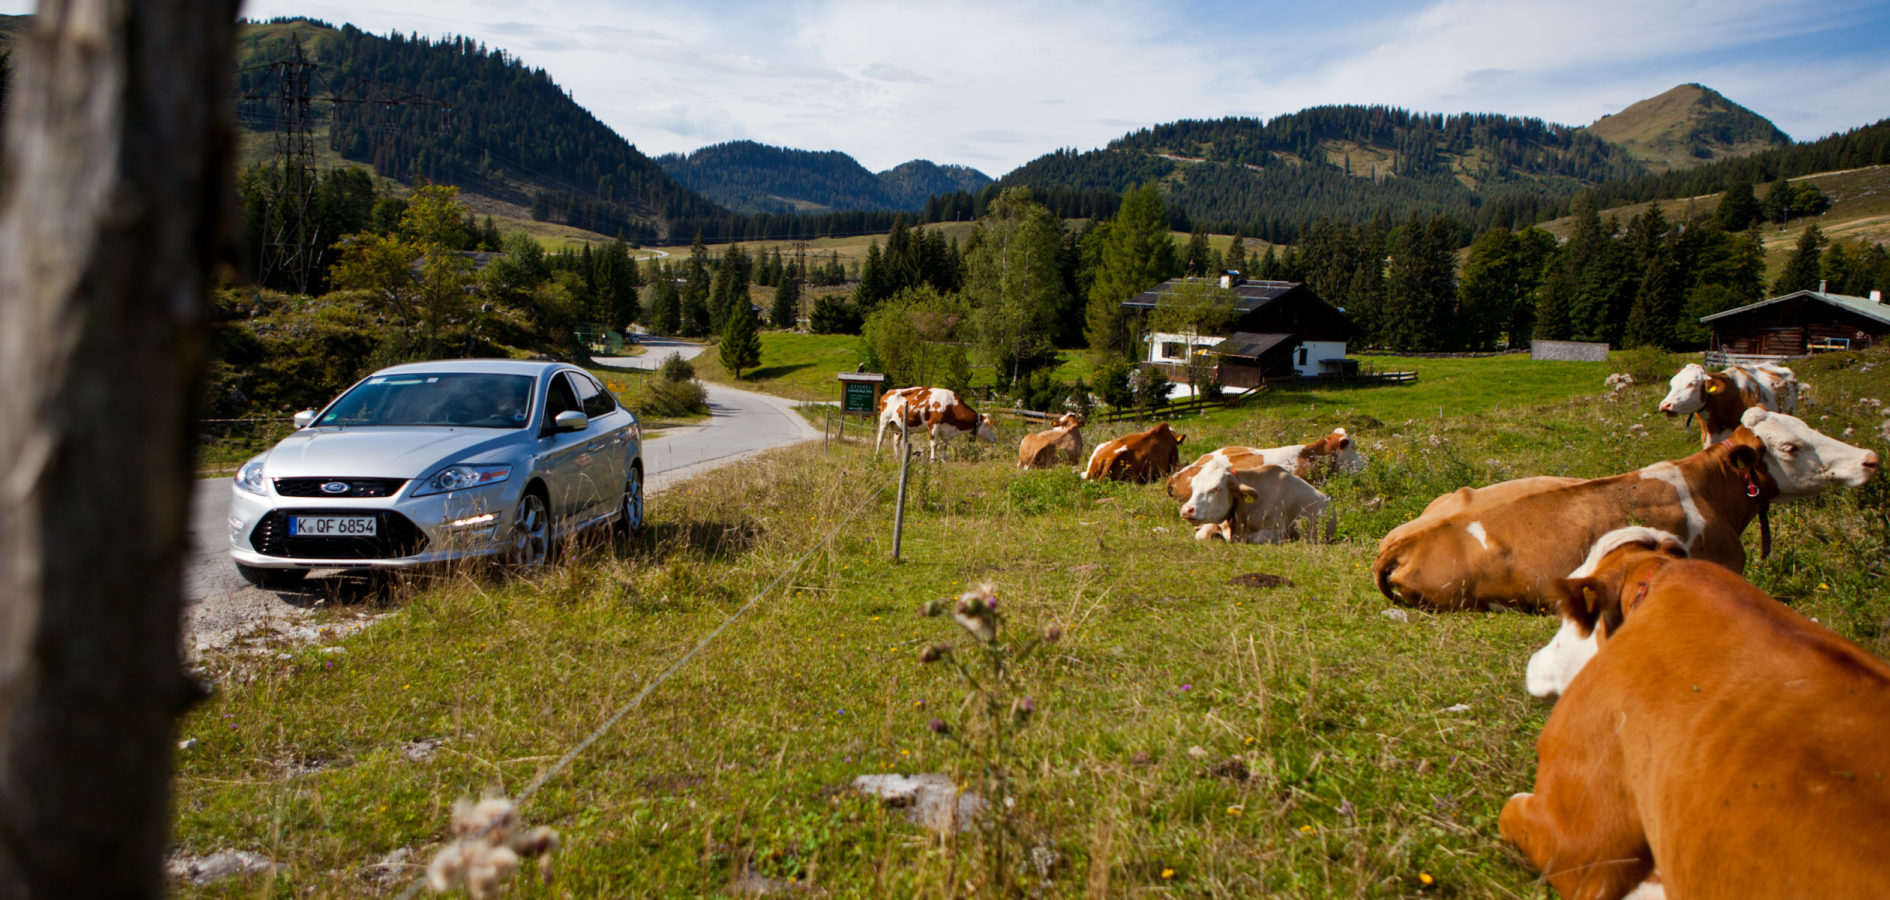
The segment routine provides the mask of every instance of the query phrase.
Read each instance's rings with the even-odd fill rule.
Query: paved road
[[[237,575],[227,554],[230,478],[200,479],[193,492],[190,535],[191,547],[184,578],[186,645],[218,646],[262,624],[288,628],[313,605],[347,591],[351,586],[340,579],[317,579],[304,591],[269,591],[252,588]],[[794,411],[795,402],[712,384],[706,385],[712,418],[705,424],[646,432],[644,452],[649,494],[654,495],[679,482],[771,449],[822,437],[820,432]],[[701,346],[659,339],[647,339],[652,352],[641,357],[596,361],[629,367],[652,368],[671,352],[700,353]]]

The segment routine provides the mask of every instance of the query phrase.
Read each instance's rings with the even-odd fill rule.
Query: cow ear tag
[[[1722,386],[1716,382],[1712,382],[1707,385],[1706,390],[1707,393],[1717,393],[1722,390]]]

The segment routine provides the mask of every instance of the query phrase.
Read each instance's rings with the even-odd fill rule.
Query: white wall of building
[[[1320,361],[1326,359],[1339,359],[1345,357],[1346,345],[1344,341],[1304,341],[1293,352],[1293,363],[1295,372],[1302,375],[1317,375],[1321,372]]]
[[[1149,352],[1144,361],[1156,363],[1185,364],[1190,350],[1217,346],[1226,339],[1221,336],[1193,335],[1159,332],[1153,332],[1146,336],[1149,346]]]

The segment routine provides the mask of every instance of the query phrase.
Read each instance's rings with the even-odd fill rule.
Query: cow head
[[[1232,512],[1242,496],[1241,490],[1253,495],[1253,489],[1240,484],[1230,464],[1224,457],[1214,456],[1190,479],[1190,496],[1180,509],[1181,518],[1197,525],[1222,521]]]
[[[1696,362],[1685,366],[1670,379],[1670,391],[1658,406],[1661,412],[1671,417],[1696,412],[1705,405],[1705,398],[1711,379],[1704,367]]]
[[[1057,419],[1054,427],[1069,429],[1078,428],[1084,424],[1083,418],[1077,414],[1073,413],[1066,413]]]
[[[976,439],[989,443],[996,443],[996,432],[994,423],[989,414],[980,414],[977,426],[974,435]]]
[[[1765,472],[1776,485],[1778,502],[1788,502],[1812,495],[1835,483],[1853,487],[1862,486],[1878,473],[1881,461],[1878,453],[1844,443],[1819,432],[1794,416],[1754,407],[1746,410],[1741,419],[1742,431],[1749,433],[1763,445]],[[1748,444],[1738,431],[1732,440]]]
[[[1319,442],[1324,445],[1326,454],[1331,460],[1332,464],[1338,471],[1353,472],[1361,470],[1365,462],[1364,458],[1358,453],[1355,440],[1349,436],[1344,428],[1339,428]]]
[[[1630,572],[1651,557],[1675,559],[1689,556],[1682,541],[1671,533],[1641,526],[1630,526],[1605,533],[1595,542],[1585,562],[1565,580],[1550,584],[1549,591],[1556,599],[1563,623],[1550,643],[1530,657],[1526,672],[1527,689],[1532,696],[1548,698],[1562,695],[1579,671],[1591,660],[1608,637],[1618,631],[1636,598],[1622,598],[1622,588]]]

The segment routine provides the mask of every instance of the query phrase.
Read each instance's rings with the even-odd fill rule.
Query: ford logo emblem
[[[320,490],[327,494],[336,495],[348,493],[351,489],[351,485],[346,482],[335,481],[322,484]]]

